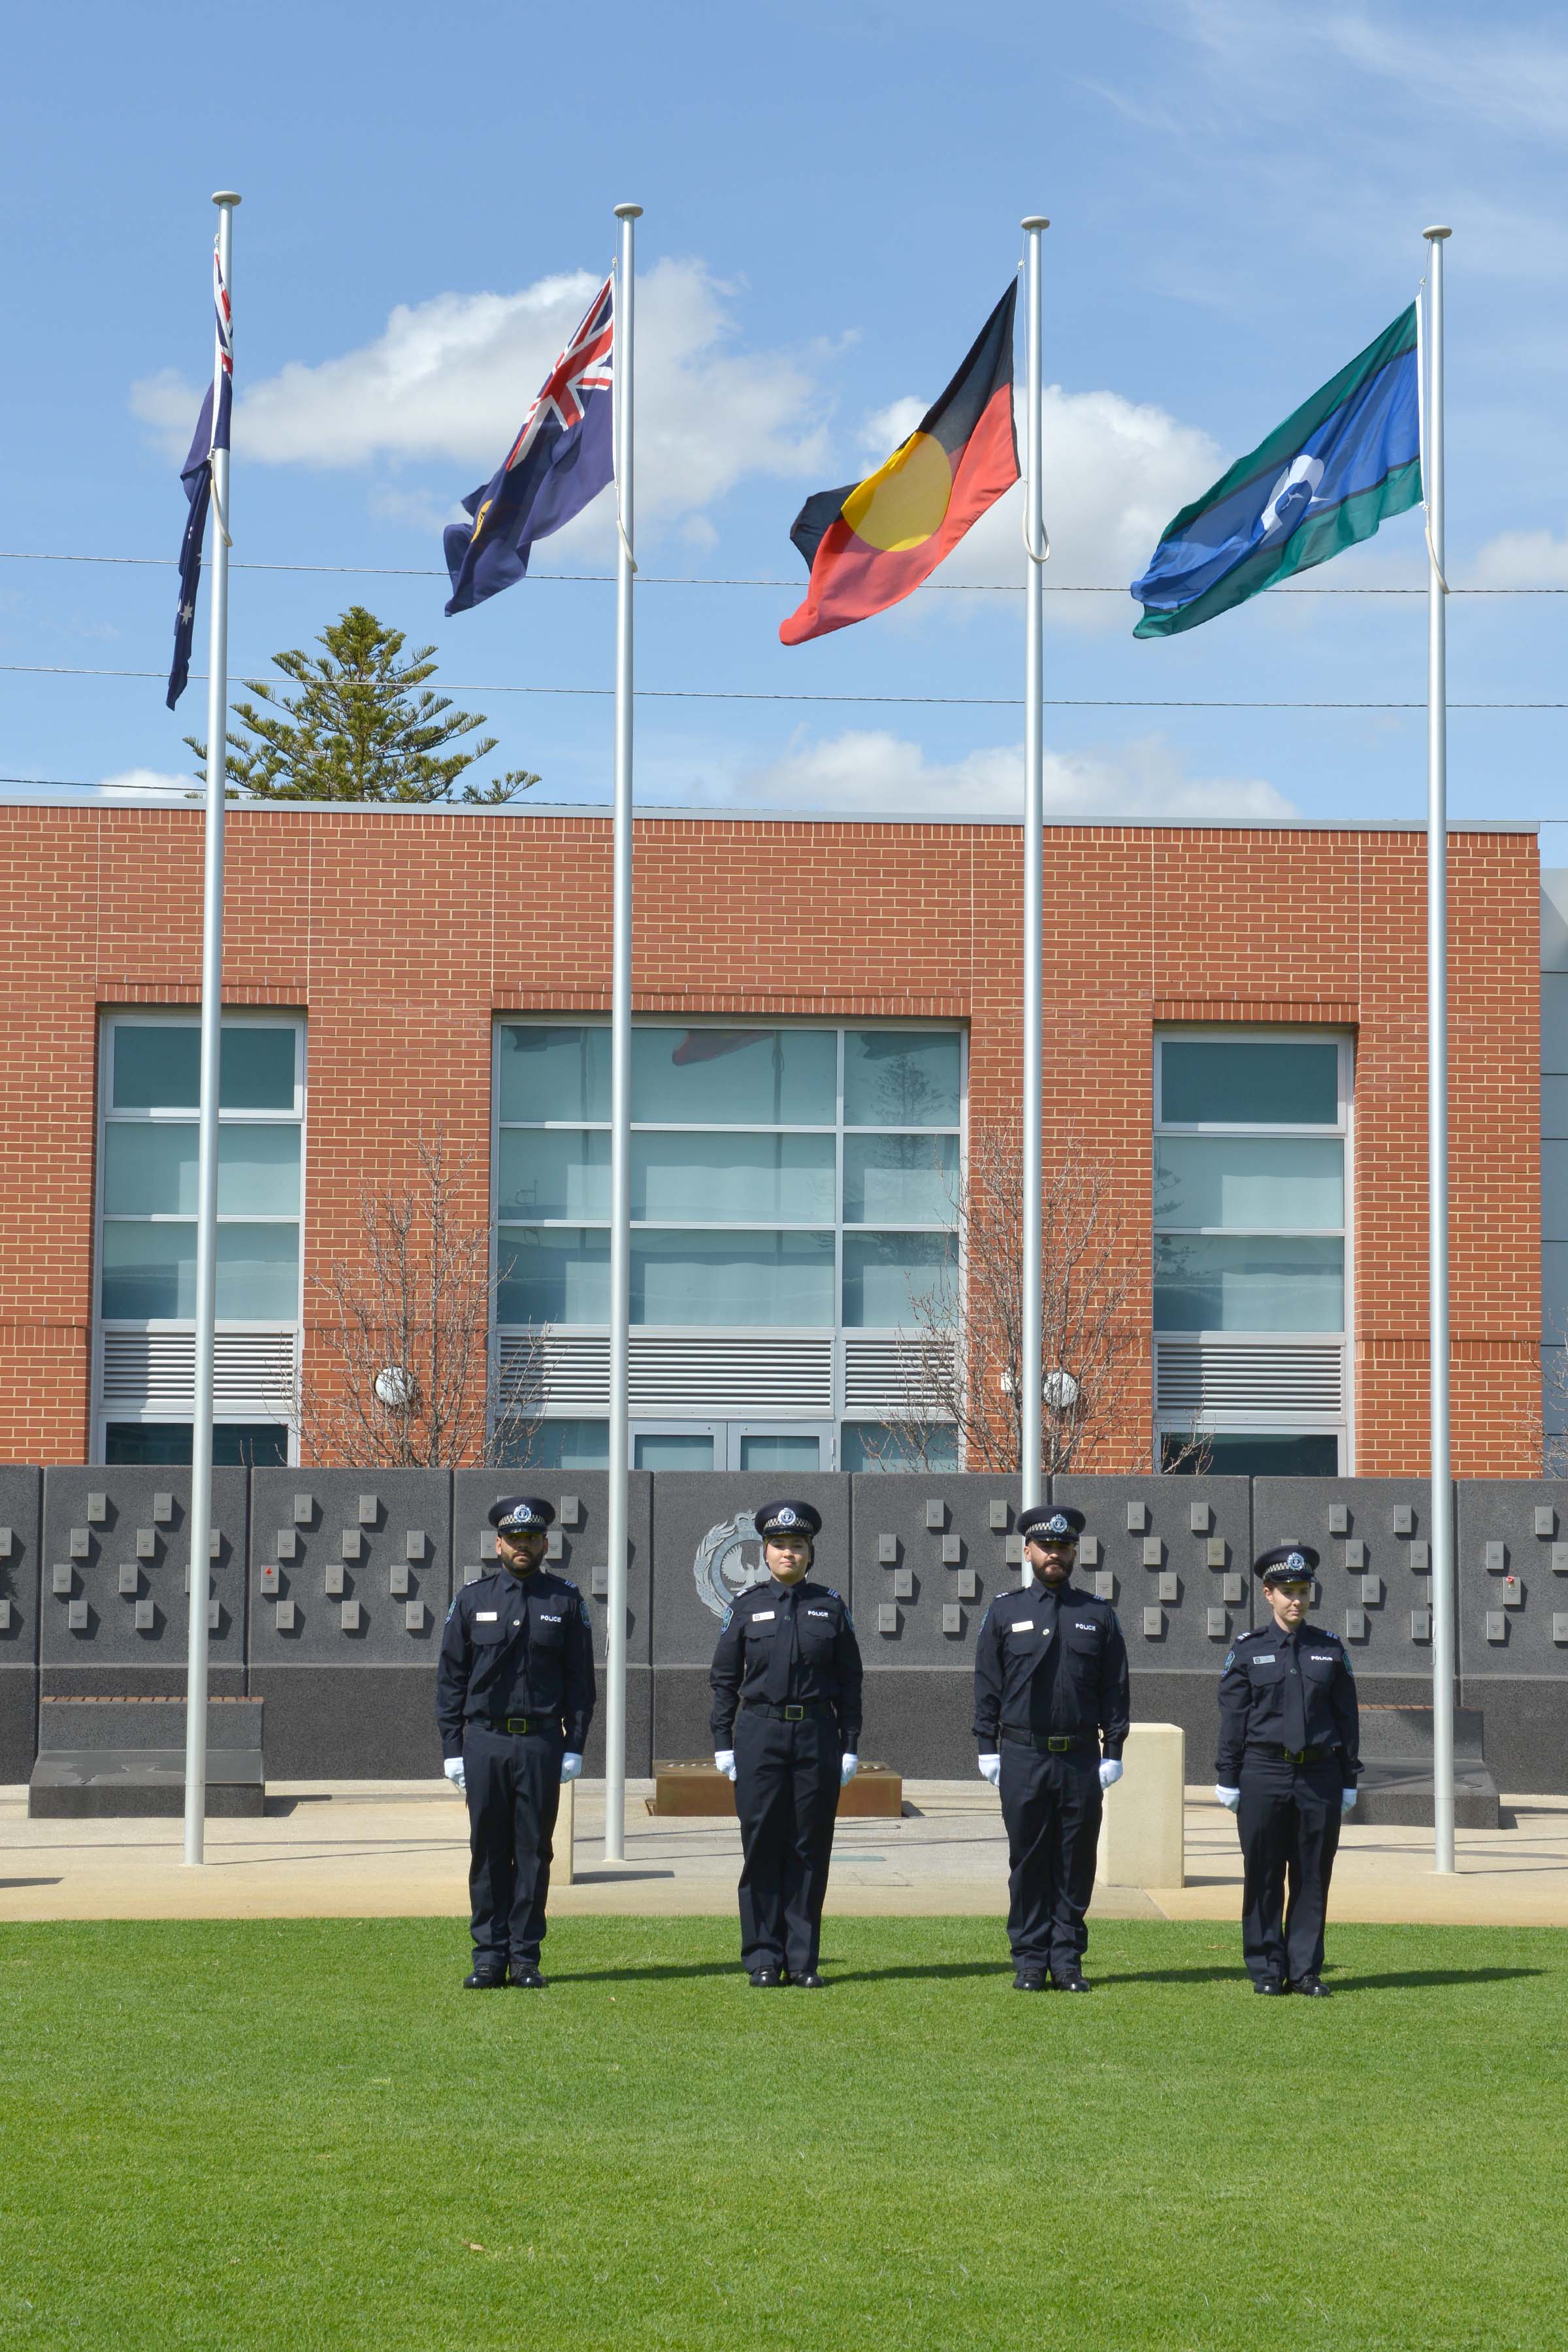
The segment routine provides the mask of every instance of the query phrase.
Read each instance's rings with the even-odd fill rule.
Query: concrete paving
[[[445,1782],[270,1784],[264,1819],[209,1822],[205,1867],[184,1867],[180,1822],[28,1821],[25,1789],[0,1789],[0,1923],[45,1920],[439,1916],[466,1919],[467,1815]],[[1458,1872],[1442,1879],[1432,1873],[1429,1831],[1347,1828],[1334,1877],[1331,1916],[1345,1921],[1568,1927],[1568,1798],[1504,1798],[1512,1828],[1458,1832]],[[839,1824],[826,1910],[836,1916],[1004,1916],[1006,1845],[995,1797],[970,1782],[908,1782],[904,1820]],[[552,1914],[731,1915],[741,1850],[735,1823],[656,1820],[647,1811],[651,1782],[630,1784],[626,1863],[604,1864],[602,1785],[578,1785],[574,1882],[552,1892]],[[1238,1920],[1241,1871],[1235,1826],[1206,1790],[1188,1790],[1185,1817],[1186,1884],[1178,1889],[1098,1889],[1093,1916]]]

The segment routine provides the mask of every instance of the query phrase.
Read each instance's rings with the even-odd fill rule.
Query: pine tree
[[[404,657],[405,633],[386,625],[363,606],[353,605],[317,640],[325,655],[287,650],[273,656],[274,666],[300,690],[292,696],[268,681],[254,685],[256,701],[236,703],[232,715],[245,731],[227,735],[227,775],[232,785],[253,799],[434,803],[458,798],[467,804],[508,803],[540,780],[529,771],[513,771],[482,787],[470,782],[454,796],[457,778],[496,749],[493,737],[461,749],[456,746],[486,723],[483,717],[453,710],[448,698],[421,688],[437,667],[429,645]],[[184,740],[205,764],[206,745],[191,736]]]

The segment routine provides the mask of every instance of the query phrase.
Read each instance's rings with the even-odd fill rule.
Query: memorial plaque
[[[46,1547],[54,1561],[65,1560],[64,1544],[73,1529],[90,1535],[89,1555],[75,1561],[75,1580],[68,1608],[44,1617],[41,1632],[42,1668],[156,1668],[177,1674],[184,1667],[189,1624],[190,1472],[164,1465],[51,1468],[44,1474],[43,1500]],[[222,1465],[212,1473],[212,1527],[217,1530],[216,1555],[205,1544],[210,1667],[241,1672],[245,1658],[247,1471]],[[84,1612],[73,1624],[67,1611],[77,1602]]]
[[[376,1471],[382,1484],[375,1496],[363,1492],[363,1469],[259,1467],[251,1474],[251,1514],[256,1575],[251,1616],[251,1660],[258,1667],[433,1666],[438,1629],[449,1599],[450,1474],[415,1469]],[[431,1559],[409,1570],[405,1531],[412,1522],[431,1531]],[[407,1597],[426,1601],[430,1613],[416,1630],[406,1622]],[[395,1567],[408,1574],[407,1594],[393,1597],[391,1580]],[[345,1726],[342,1745],[351,1748],[358,1733]],[[285,1721],[281,1691],[276,1720]]]
[[[1239,1607],[1226,1598],[1226,1564],[1250,1559],[1250,1497],[1246,1478],[1177,1475],[1136,1479],[1062,1475],[1052,1480],[1052,1500],[1082,1510],[1107,1573],[1114,1580],[1114,1598],[1132,1670],[1215,1678],[1219,1664],[1213,1611],[1224,1612],[1226,1635],[1247,1630],[1250,1592],[1245,1584]],[[1134,1684],[1134,1717],[1155,1702],[1141,1698]],[[1095,1589],[1082,1568],[1082,1539],[1078,1583]],[[1166,1713],[1175,1701],[1161,1696],[1157,1708]]]
[[[1429,1607],[1430,1490],[1426,1481],[1412,1479],[1259,1478],[1253,1483],[1254,1537],[1258,1554],[1296,1538],[1310,1545],[1320,1553],[1316,1597],[1309,1608],[1311,1621],[1340,1633],[1354,1647],[1356,1677],[1412,1675],[1430,1684],[1430,1648],[1412,1632],[1413,1612]],[[1255,1604],[1255,1622],[1264,1622],[1267,1607],[1259,1593]]]

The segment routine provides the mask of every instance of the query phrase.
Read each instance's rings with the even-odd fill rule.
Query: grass
[[[830,1922],[826,1995],[754,1996],[737,1971],[730,1921],[563,1920],[549,1940],[545,1994],[462,1992],[463,1936],[439,1921],[10,1927],[0,1931],[0,2344],[56,2347],[363,2347],[365,2352],[879,2352],[1053,2347],[1103,2352],[1361,2352],[1361,2347],[1546,2347],[1568,2342],[1561,2285],[1567,1952],[1553,1931],[1336,1927],[1331,2002],[1257,2002],[1240,1971],[1235,1932],[1206,1925],[1109,1922],[1094,1931],[1091,1999],[1013,1996],[998,1927],[968,1918]]]

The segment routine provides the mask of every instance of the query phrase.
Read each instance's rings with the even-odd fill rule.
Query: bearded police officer
[[[713,1697],[710,1722],[717,1767],[734,1783],[745,1858],[738,1889],[743,1965],[756,1989],[822,1989],[818,1967],[820,1927],[839,1792],[857,1770],[862,1701],[862,1662],[849,1609],[837,1592],[808,1576],[821,1517],[810,1504],[783,1500],[761,1506],[753,1515],[768,1573],[765,1581],[742,1593],[726,1614],[710,1671]]]
[[[998,1787],[1010,1845],[1009,1934],[1018,1990],[1089,1991],[1079,1965],[1088,1942],[1084,1916],[1091,1895],[1104,1790],[1122,1776],[1121,1755],[1130,1723],[1130,1679],[1125,1643],[1112,1607],[1075,1589],[1070,1580],[1085,1515],[1064,1507],[1044,1506],[1021,1512],[1018,1523],[1035,1584],[995,1599],[983,1622],[976,1646],[974,1727],[982,1775]]]
[[[554,1507],[537,1496],[511,1496],[496,1502],[488,1515],[496,1533],[499,1569],[459,1591],[447,1615],[437,1669],[437,1714],[447,1776],[467,1798],[469,1814],[473,1970],[464,1980],[467,1989],[542,1988],[539,1966],[561,1783],[580,1775],[595,1694],[590,1616],[575,1584],[542,1568]]]
[[[1238,1639],[1226,1658],[1219,1689],[1220,1723],[1215,1795],[1237,1817],[1244,1863],[1243,1945],[1245,1960],[1258,1994],[1294,1992],[1321,1997],[1326,1905],[1342,1816],[1354,1805],[1360,1765],[1357,1696],[1350,1662],[1339,1636],[1305,1622],[1319,1554],[1303,1542],[1266,1550],[1254,1563],[1270,1609],[1270,1623]]]

